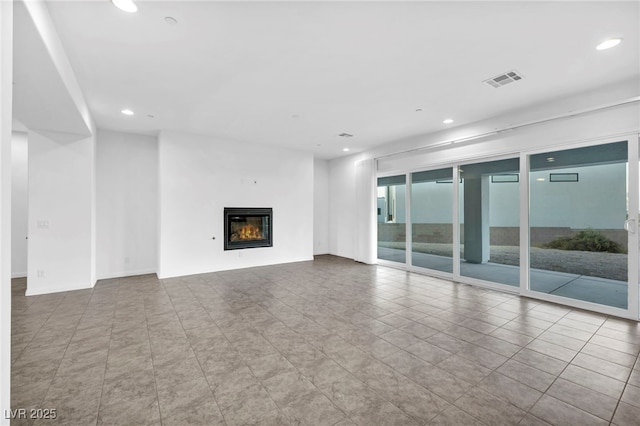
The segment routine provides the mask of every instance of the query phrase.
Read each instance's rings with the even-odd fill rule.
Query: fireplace
[[[272,221],[272,208],[224,208],[224,250],[230,250],[263,247],[271,247],[273,230]]]

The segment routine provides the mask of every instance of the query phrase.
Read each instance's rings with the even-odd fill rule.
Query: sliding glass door
[[[494,161],[460,165],[459,190],[460,194],[459,209],[460,233],[460,275],[472,278],[516,287],[520,285],[520,247],[519,233],[520,229],[519,196],[519,157]]]
[[[628,163],[628,141],[542,153],[530,156],[529,191],[530,200],[529,213],[529,236],[530,290],[623,309],[628,309],[628,234],[624,227],[629,212]]]
[[[411,251],[411,265],[441,272],[453,273],[453,168],[449,168],[411,173],[411,234],[412,238]]]
[[[396,176],[384,177],[378,178],[377,185],[377,226],[378,232],[377,247],[378,259],[400,263],[406,263],[406,175],[398,175]]]
[[[404,265],[411,269],[469,284],[484,285],[533,297],[616,315],[638,318],[640,261],[638,218],[640,187],[640,161],[629,162],[629,158],[639,159],[639,138],[636,134],[615,142],[610,141],[588,146],[579,144],[559,150],[536,152],[474,162],[453,163],[449,166],[378,178],[378,258]]]

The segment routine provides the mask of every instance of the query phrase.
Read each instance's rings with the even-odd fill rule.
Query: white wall
[[[308,260],[313,259],[314,165],[312,154],[296,151],[229,141],[209,137],[173,132],[162,132],[159,136],[159,181],[160,195],[158,275],[162,278],[231,269]],[[223,248],[223,207],[273,207],[273,247],[226,251]]]
[[[155,137],[130,134],[104,130],[99,130],[97,134],[96,161],[96,195],[97,215],[96,219],[97,235],[97,249],[96,258],[98,279],[153,273],[157,271],[157,238],[158,182],[158,145]]]
[[[11,369],[11,242],[11,174],[12,114],[13,30],[13,2],[0,1],[0,413],[4,414],[6,410],[10,409]],[[0,415],[0,424],[9,426],[9,420]]]
[[[28,226],[28,151],[27,134],[20,132],[12,132],[12,156],[11,209],[12,220],[11,233],[11,272],[13,278],[27,276],[27,255],[28,247],[27,242]]]
[[[314,159],[314,247],[313,254],[317,255],[329,253],[329,166],[328,160]]]
[[[94,156],[95,142],[94,138],[85,138],[77,140],[68,140],[69,136],[50,133],[42,134],[31,130],[28,134],[29,171],[28,224],[29,230],[27,295],[70,290],[93,287],[94,282],[92,278],[93,216],[93,194]]]
[[[329,192],[330,196],[329,227],[329,252],[334,255],[350,258],[355,258],[355,235],[356,219],[355,215],[356,207],[356,164],[359,159],[358,154],[329,161]]]

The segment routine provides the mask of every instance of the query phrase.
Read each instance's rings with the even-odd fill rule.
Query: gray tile
[[[616,399],[620,397],[624,388],[625,383],[592,371],[573,365],[569,365],[560,376],[560,377],[572,382],[604,394]]]
[[[360,381],[353,378],[345,378],[334,383],[325,393],[331,401],[357,424],[383,424],[412,425],[419,424],[409,417],[394,405],[380,397],[379,395]]]
[[[564,334],[559,334],[552,331],[553,325],[552,328],[544,332],[539,336],[538,336],[537,340],[548,342],[574,351],[580,351],[585,344],[587,339],[583,340],[567,336]]]
[[[199,378],[181,383],[175,385],[161,386],[157,388],[160,413],[164,424],[169,418],[183,419],[184,424],[222,424],[223,420],[222,416],[214,399],[212,392],[204,378]]]
[[[514,345],[521,347],[525,346],[536,338],[525,334],[504,328],[498,328],[489,335],[505,341]]]
[[[438,333],[438,330],[434,329],[422,324],[416,322],[412,322],[408,324],[399,328],[399,329],[412,335],[420,339],[425,339]]]
[[[521,346],[514,344],[508,342],[496,337],[492,335],[487,335],[475,341],[474,344],[506,357],[509,358],[521,350]]]
[[[531,409],[530,413],[537,417],[542,419],[551,424],[576,425],[607,425],[608,422],[566,403],[547,395],[543,395],[536,405]]]
[[[631,374],[628,380],[628,384],[634,385],[635,386],[640,387],[640,370],[636,369],[634,369]]]
[[[636,360],[635,356],[622,352],[591,343],[589,341],[581,351],[581,353],[589,355],[615,363],[627,367],[632,368]]]
[[[556,376],[542,371],[535,368],[514,360],[509,360],[496,370],[496,371],[535,389],[544,393],[555,380]]]
[[[604,336],[596,335],[589,341],[594,344],[595,344],[629,354],[630,355],[637,356],[640,351],[640,345],[623,341],[608,337]]]
[[[23,288],[12,293],[12,406],[57,405],[62,424],[261,424],[270,425],[321,424],[518,424],[525,425],[592,423],[613,418],[613,425],[638,423],[640,329],[635,322],[600,315],[382,267],[362,265],[329,256],[320,256],[315,261],[198,275],[161,281],[152,276],[124,278],[99,282],[93,290],[25,298]]]
[[[455,325],[443,331],[446,333],[458,339],[468,342],[472,343],[484,337],[486,334],[458,325]]]
[[[549,426],[550,424],[537,417],[536,417],[531,414],[527,414],[521,421],[518,426]]]
[[[268,355],[264,357],[257,358],[247,361],[247,364],[257,378],[261,380],[265,380],[283,373],[297,373],[296,369],[286,358],[279,354],[272,355]]]
[[[466,347],[468,343],[447,334],[441,332],[426,339],[426,342],[439,347],[447,351],[452,353],[456,353]]]
[[[223,416],[228,425],[238,425],[255,423],[266,416],[273,416],[278,410],[277,406],[262,387],[258,385],[254,385],[226,394],[216,395],[216,400]]]
[[[640,387],[635,386],[628,383],[623,393],[621,400],[625,402],[638,408],[640,408]]]
[[[159,425],[161,424],[157,398],[154,394],[153,396],[146,396],[131,398],[119,398],[111,400],[105,404],[103,399],[103,402],[100,406],[97,423],[99,425],[129,425],[133,424],[140,425]]]
[[[434,365],[445,360],[454,354],[429,343],[425,342],[421,342],[414,345],[412,345],[406,348],[406,351]]]
[[[511,425],[516,424],[525,416],[526,412],[507,402],[479,388],[474,388],[460,398],[455,403],[456,406],[487,424],[492,425]]]
[[[638,424],[638,419],[640,419],[640,409],[632,405],[628,404],[624,402],[620,402],[617,408],[611,423],[618,426],[633,426]]]
[[[434,366],[412,355],[405,352],[400,352],[384,359],[385,363],[393,368],[400,373],[439,396],[450,402],[454,401],[464,394],[473,385],[442,369]]]
[[[402,349],[415,344],[421,342],[421,339],[401,330],[394,330],[383,334],[379,337],[393,344]]]
[[[506,362],[508,358],[498,354],[489,350],[473,344],[468,344],[465,348],[457,353],[457,355],[484,367],[492,370],[497,368],[505,362]]]
[[[524,411],[528,411],[538,400],[542,396],[542,392],[536,390],[508,377],[496,372],[494,372],[485,378],[478,386],[491,394],[507,401]]]
[[[558,375],[567,367],[568,363],[558,359],[530,349],[524,348],[511,358],[516,361],[518,361],[554,375]]]
[[[611,419],[617,404],[618,400],[593,390],[573,383],[559,377],[550,388],[546,394],[571,405],[606,420]]]
[[[454,355],[436,365],[463,380],[472,383],[477,383],[490,374],[493,371],[476,363],[468,360],[458,355]]]
[[[579,349],[569,349],[565,347],[549,342],[537,339],[527,345],[526,349],[527,348],[535,351],[566,362],[570,362],[574,358],[577,353]]]
[[[473,417],[459,408],[453,405],[452,405],[441,412],[438,416],[428,423],[429,425],[440,426],[457,426],[464,425],[468,426],[481,425],[485,425],[481,421]]]
[[[621,381],[626,381],[631,373],[631,368],[622,366],[618,364],[589,355],[580,353],[572,360],[571,364],[579,366],[583,368],[588,369]]]

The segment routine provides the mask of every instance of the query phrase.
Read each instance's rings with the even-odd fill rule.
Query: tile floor
[[[57,409],[56,420],[15,420],[12,424],[126,425],[253,424],[280,425],[393,425],[397,424],[508,425],[640,425],[640,327],[636,323],[378,266],[368,266],[332,256],[319,256],[315,261],[207,274],[164,280],[146,276],[100,281],[94,289],[39,296],[24,297],[25,280],[13,281],[12,345],[12,408]]]

